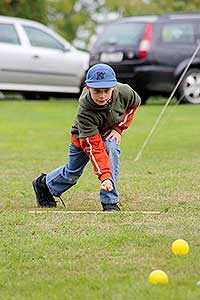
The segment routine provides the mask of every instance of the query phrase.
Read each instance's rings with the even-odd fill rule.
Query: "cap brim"
[[[115,81],[111,82],[95,82],[91,83],[93,82],[87,83],[86,81],[86,85],[89,87],[94,88],[111,88],[115,86],[116,86],[117,82],[118,81]]]

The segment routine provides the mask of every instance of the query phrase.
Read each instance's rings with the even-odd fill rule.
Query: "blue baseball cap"
[[[116,75],[114,71],[109,65],[105,64],[96,64],[90,68],[87,73],[85,83],[86,83],[88,87],[95,88],[110,88],[114,87],[117,83]]]

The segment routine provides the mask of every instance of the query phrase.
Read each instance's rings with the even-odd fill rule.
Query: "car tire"
[[[186,74],[183,79],[179,86],[177,94],[177,100],[178,102],[194,104],[200,104],[200,69],[194,68],[187,70]]]
[[[147,93],[142,91],[137,91],[137,92],[141,99],[141,105],[145,105],[147,100],[148,100],[149,97]]]
[[[49,100],[49,96],[50,98],[49,94],[45,93],[39,93],[29,92],[25,92],[27,93],[23,93],[24,99],[29,100]]]
[[[85,76],[81,81],[79,94],[78,92],[78,99],[82,93],[83,90],[86,85],[85,81],[86,73]]]

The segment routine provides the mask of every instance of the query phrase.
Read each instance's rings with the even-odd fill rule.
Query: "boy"
[[[119,211],[117,185],[119,170],[120,142],[121,134],[131,124],[135,111],[140,104],[140,98],[134,90],[130,86],[123,84],[117,82],[114,70],[108,64],[96,64],[88,70],[85,81],[86,85],[80,97],[78,111],[73,125],[71,131],[71,144],[69,150],[69,154],[68,163],[58,168],[47,174],[42,174],[33,181],[33,187],[36,194],[36,198],[38,207],[56,207],[56,203],[54,196],[60,198],[61,194],[76,184],[84,169],[89,160],[93,163],[94,172],[100,181],[100,199],[104,211]]]

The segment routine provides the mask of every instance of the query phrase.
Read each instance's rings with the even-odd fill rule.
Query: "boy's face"
[[[112,97],[112,93],[114,89],[115,88],[92,88],[88,87],[90,93],[92,98],[95,103],[101,106],[105,105],[111,98]]]

